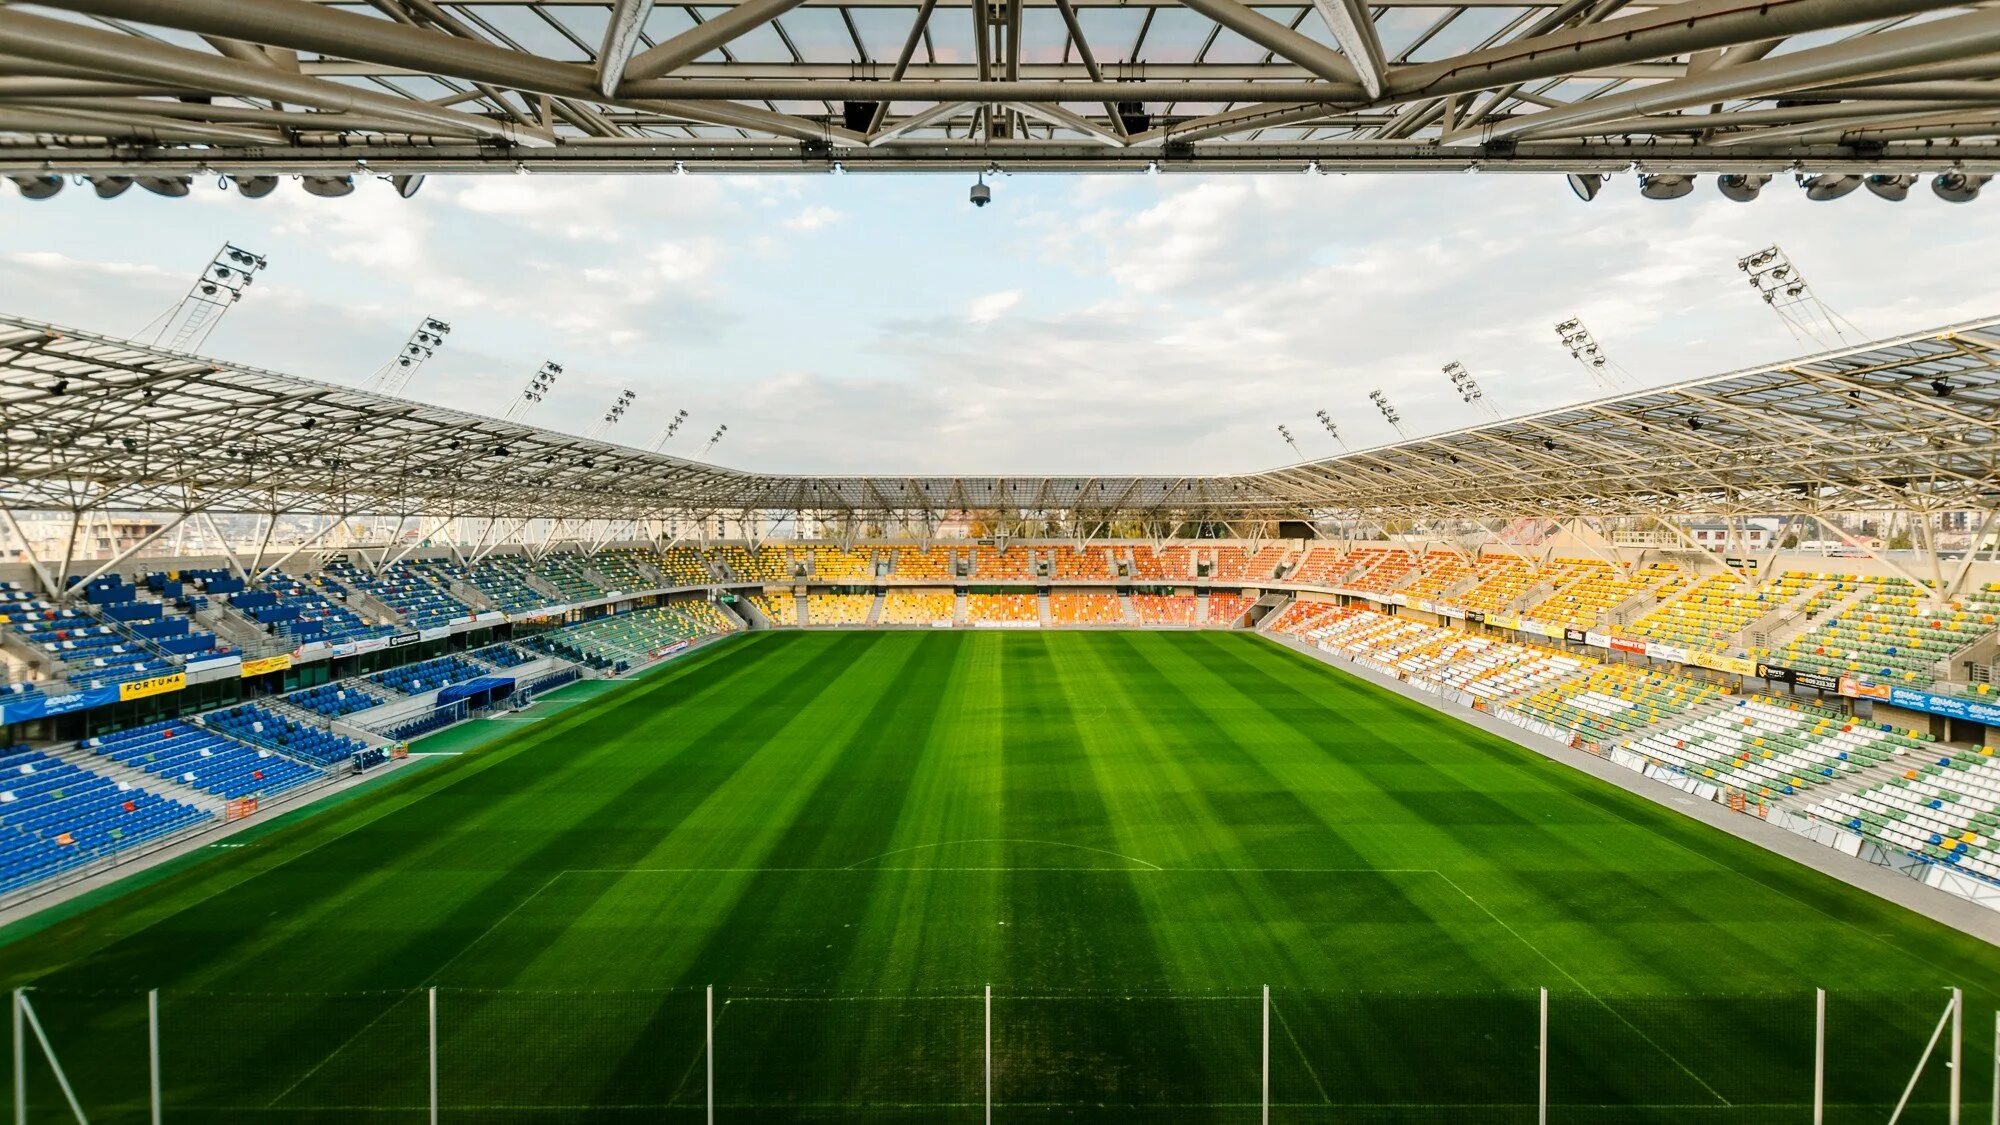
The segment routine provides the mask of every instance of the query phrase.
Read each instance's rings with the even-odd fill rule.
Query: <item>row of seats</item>
[[[829,594],[813,594],[807,598],[807,611],[810,624],[817,626],[849,626],[866,624],[875,599],[873,595]]]
[[[171,833],[194,827],[212,817],[206,810],[110,778],[40,751],[18,747],[0,756],[0,891],[14,890]]]
[[[451,654],[410,665],[389,669],[366,678],[368,682],[407,696],[433,692],[451,684],[465,682],[488,674],[490,670],[481,664],[458,655]]]
[[[707,601],[684,601],[591,620],[529,639],[525,644],[569,660],[601,669],[622,671],[641,664],[658,651],[680,641],[690,641],[703,636],[731,632],[742,627]]]
[[[1018,622],[1040,622],[1038,599],[1033,594],[969,594],[966,598],[967,619],[971,622],[1013,623]]]
[[[386,702],[386,697],[364,689],[358,682],[345,681],[338,683],[324,684],[294,692],[284,697],[287,703],[330,718],[337,718],[373,708]]]
[[[1079,594],[1058,592],[1049,595],[1050,618],[1057,625],[1115,625],[1124,623],[1124,611],[1119,598],[1115,595],[1096,593]]]
[[[1695,777],[1766,798],[1788,795],[1850,777],[1918,743],[1913,739],[1810,706],[1752,697],[1721,711],[1702,711],[1661,725],[1630,743],[1627,748]]]
[[[904,625],[931,625],[953,623],[957,598],[949,592],[890,590],[885,596],[880,623]]]
[[[288,756],[321,766],[343,762],[366,745],[359,740],[311,725],[257,703],[247,703],[203,716],[203,721],[210,728],[249,743],[276,750]]]
[[[167,720],[81,741],[78,747],[121,764],[226,799],[271,796],[302,785],[319,776],[319,771],[267,749],[253,746],[185,720]]]

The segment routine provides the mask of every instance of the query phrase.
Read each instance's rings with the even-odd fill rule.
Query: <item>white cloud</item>
[[[985,294],[971,301],[967,308],[966,318],[973,324],[986,324],[999,319],[1017,307],[1024,296],[1020,290],[1006,290]]]
[[[810,205],[783,221],[784,227],[795,232],[806,232],[815,231],[829,226],[845,218],[843,213],[833,208],[822,205]]]

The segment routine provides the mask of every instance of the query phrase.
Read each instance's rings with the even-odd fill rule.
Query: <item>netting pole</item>
[[[11,994],[15,1117],[16,1125],[27,1125],[27,1116],[25,1082],[26,1078],[23,1008],[23,989],[17,988]]]
[[[1963,993],[1961,988],[1953,987],[1952,992],[1951,1056],[1950,1061],[1948,1125],[1961,1125],[1961,1093],[1963,1066]]]
[[[1996,1010],[1995,1015],[1994,1037],[1993,1072],[1994,1076],[1991,1103],[1992,1125],[2000,1125],[2000,1010]]]
[[[1824,1109],[1826,990],[1816,988],[1816,1003],[1814,1045],[1813,1125],[1823,1125]]]
[[[1260,1097],[1262,1125],[1269,1125],[1270,1109],[1270,987],[1265,985],[1262,992],[1261,1093]]]
[[[985,986],[984,1003],[984,1031],[983,1042],[985,1102],[984,1118],[986,1125],[992,1125],[992,1096],[993,1084],[992,1051],[992,996],[990,983]]]
[[[1548,1107],[1549,1001],[1549,992],[1543,987],[1540,991],[1538,1053],[1538,1125],[1547,1125]]]
[[[160,1033],[158,1007],[158,990],[148,991],[149,1078],[149,1087],[152,1125],[161,1125],[162,1117],[160,1049]]]
[[[430,1125],[437,1125],[440,1117],[437,988],[432,985],[428,990],[429,1095]]]
[[[1889,1120],[1888,1125],[1896,1125],[1900,1121],[1901,1115],[1916,1087],[1927,1064],[1946,1028],[1951,1023],[1954,1012],[1954,1005],[1948,1004],[1946,1011],[1942,1013],[1931,1035],[1912,1075]]]
[[[713,1003],[713,985],[705,987],[705,1047],[704,1051],[705,1067],[706,1120],[709,1125],[713,1125],[715,1114],[714,1049],[713,1026],[714,1022]]]
[[[41,1048],[63,1095],[79,1125],[87,1125],[87,1118],[46,1033],[25,994],[21,993],[19,997],[19,1011],[25,1017]]]

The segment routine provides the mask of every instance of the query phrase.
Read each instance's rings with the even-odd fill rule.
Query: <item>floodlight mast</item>
[[[1624,386],[1636,385],[1636,379],[1607,355],[1580,318],[1572,317],[1553,326],[1562,344],[1572,356],[1600,386],[1607,390],[1617,390]]]
[[[1402,437],[1407,437],[1408,433],[1402,423],[1400,414],[1389,401],[1381,389],[1370,391],[1368,397],[1391,427]]]
[[[564,368],[553,361],[544,361],[531,378],[521,394],[510,407],[503,419],[509,421],[519,421],[540,404],[552,388],[556,379],[563,373]]]
[[[1483,390],[1463,364],[1457,361],[1452,361],[1444,366],[1443,370],[1463,401],[1485,416],[1495,419],[1500,417],[1499,411],[1486,396]]]
[[[704,458],[716,446],[726,433],[728,429],[727,424],[721,424],[713,433],[706,444],[698,455],[697,459]]]
[[[1348,451],[1348,447],[1341,436],[1337,424],[1333,422],[1328,411],[1321,409],[1316,412],[1316,417],[1324,429],[1329,435],[1340,447],[1343,452]]]
[[[653,452],[662,452],[688,417],[688,412],[684,409],[679,409],[666,426],[654,445]]]
[[[585,436],[594,439],[600,437],[617,424],[622,418],[636,397],[631,389],[622,390],[612,406],[600,420]]]
[[[1815,294],[1797,267],[1776,243],[1739,259],[1738,266],[1765,304],[1777,314],[1795,338],[1830,350],[1848,344],[1848,331],[1861,338],[1861,330],[1836,312]]]
[[[416,373],[444,342],[452,327],[448,323],[427,315],[412,332],[397,355],[378,369],[365,388],[387,395],[398,395],[406,388]]]
[[[171,350],[187,351],[199,348],[227,310],[240,300],[259,272],[268,265],[265,256],[226,242],[214,256],[179,303],[152,323],[159,325],[150,342]]]
[[[1294,438],[1293,434],[1286,425],[1280,424],[1276,428],[1283,441],[1287,444],[1300,459],[1304,460],[1305,456]]]

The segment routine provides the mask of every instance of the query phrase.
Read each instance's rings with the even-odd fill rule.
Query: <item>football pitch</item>
[[[1886,1121],[1944,1009],[1949,985],[1966,988],[1966,1120],[1987,1114],[2000,951],[1265,640],[1228,632],[858,632],[749,634],[511,727],[507,736],[177,871],[0,947],[0,975],[21,985],[92,1122],[147,1119],[149,990],[157,990],[165,1116],[175,1121],[425,1121],[434,1055],[442,1117],[455,1121],[704,1120],[712,1096],[717,1120],[983,1121],[997,1120],[1258,1121],[1267,1081],[1272,1121],[1534,1122],[1544,1062],[1551,1121],[1811,1121],[1816,987],[1826,988],[1827,1121]],[[32,1120],[71,1119],[43,1052],[30,1042],[27,1096]],[[1942,1121],[1947,1078],[1941,1044],[1903,1120]],[[1548,1047],[1540,1046],[1542,989],[1548,989]]]

